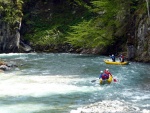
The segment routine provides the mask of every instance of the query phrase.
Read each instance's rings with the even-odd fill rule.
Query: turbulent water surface
[[[100,113],[103,112],[109,112],[110,108],[112,112],[121,112],[150,113],[150,72],[149,74],[150,65],[149,64],[130,62],[129,65],[109,65],[104,63],[103,60],[110,58],[106,56],[78,55],[80,54],[49,54],[43,53],[39,54],[35,53],[31,53],[29,54],[0,54],[1,59],[11,63],[15,63],[19,66],[0,74],[0,113],[62,113],[79,112],[79,110],[84,109],[86,110],[90,108],[90,106],[96,106]],[[107,68],[110,70],[117,82],[113,82],[109,85],[99,85],[97,78],[99,77],[99,72]],[[94,82],[90,81],[97,80]]]

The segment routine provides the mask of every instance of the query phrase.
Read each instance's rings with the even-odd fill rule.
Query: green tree
[[[105,46],[109,45],[113,43],[113,34],[116,27],[119,26],[119,21],[118,23],[117,17],[118,9],[120,9],[120,7],[112,0],[113,1],[107,0],[98,0],[96,1],[92,1],[93,6],[90,8],[89,9],[89,13],[90,11],[93,15],[90,20],[84,21],[82,22],[77,25],[73,26],[71,26],[72,31],[67,38],[69,43],[73,44],[75,46],[83,47],[88,48],[86,47],[91,48],[101,46]]]
[[[2,20],[10,24],[11,25],[12,23],[12,25],[19,21],[21,20],[19,19],[23,16],[22,9],[22,5],[23,1],[21,0],[0,0],[0,13],[3,17]]]

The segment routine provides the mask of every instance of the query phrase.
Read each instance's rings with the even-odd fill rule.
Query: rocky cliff
[[[1,53],[6,52],[4,53],[13,52],[18,52],[19,48],[20,37],[19,26],[20,25],[16,25],[15,28],[17,29],[14,29],[14,25],[12,28],[9,24],[10,23],[0,21],[0,51]]]
[[[147,14],[148,13],[141,13],[143,14],[138,14],[133,16],[133,18],[129,21],[133,21],[130,23],[132,23],[130,27],[131,29],[129,30],[131,30],[127,36],[128,36],[127,47],[128,58],[131,60],[133,60],[143,62],[150,62],[150,19]]]
[[[4,1],[0,1],[0,53],[5,53],[16,52],[20,52],[24,51],[25,53],[25,47],[21,45],[20,44],[20,32],[22,20],[22,15],[23,17],[22,10],[22,3],[24,3],[20,0],[19,1],[15,0],[6,0]],[[20,48],[21,47],[23,48]]]

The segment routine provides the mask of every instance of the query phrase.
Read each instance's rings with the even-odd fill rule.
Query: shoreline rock
[[[13,64],[6,62],[5,62],[1,60],[0,63],[0,72],[8,71],[9,70],[14,67],[19,67],[15,64]]]

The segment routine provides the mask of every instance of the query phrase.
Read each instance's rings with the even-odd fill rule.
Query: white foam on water
[[[21,59],[25,61],[28,57],[28,55],[36,55],[38,53],[9,53],[7,54],[3,53],[5,54],[0,54],[0,57],[5,59],[5,58],[9,57],[7,58],[13,58],[14,56],[14,59],[17,59],[15,60],[19,59],[20,60]],[[32,58],[32,60],[33,60],[33,59]]]
[[[150,99],[150,95],[140,95],[142,96],[138,95],[140,96],[133,96],[132,98],[138,101],[139,100],[143,100]]]
[[[150,94],[146,91],[141,92],[141,90],[136,89],[136,93],[132,93],[134,92],[133,89],[127,89],[123,91],[122,94],[122,95],[126,97],[130,97],[131,99],[131,101],[136,102],[144,100],[149,100],[150,96]],[[150,101],[149,104],[147,105],[150,105]],[[141,106],[143,106],[142,104]]]
[[[124,112],[126,113],[129,112],[140,112],[140,109],[139,108],[129,104],[130,103],[123,102],[116,100],[112,101],[108,100],[106,100],[96,103],[92,104],[79,108],[76,109],[78,110],[71,110],[70,113],[109,113],[122,112],[120,113]]]
[[[142,112],[143,113],[150,113],[150,110],[143,109]]]
[[[123,91],[122,94],[124,96],[129,97],[133,96],[133,92],[132,92],[128,89],[127,89]]]
[[[53,106],[48,106],[43,104],[31,103],[24,103],[26,104],[22,104],[8,105],[1,105],[0,108],[0,113],[29,113],[38,112],[44,110],[49,110],[53,108]]]
[[[24,55],[23,53],[9,53],[7,54],[3,53],[5,54],[0,54],[0,56],[13,56]]]
[[[40,97],[49,95],[60,94],[64,94],[78,92],[90,92],[96,90],[98,90],[93,86],[77,86],[76,83],[75,82],[77,81],[81,81],[85,79],[74,78],[70,77],[63,77],[58,75],[56,76],[25,76],[9,75],[5,75],[5,74],[0,76],[0,97],[9,96],[25,96]]]
[[[32,55],[36,55],[38,53],[6,53],[8,54],[2,53],[4,54],[0,54],[0,56],[13,56],[26,55],[31,54]]]
[[[81,86],[75,85],[79,82],[85,81],[84,79],[76,78],[78,77],[73,78],[72,75],[68,76],[55,75],[47,76],[38,76],[34,75],[30,76],[17,76],[22,72],[19,72],[15,74],[14,73],[8,74],[3,73],[0,77],[0,98],[2,99],[0,102],[0,113],[26,113],[39,112],[43,110],[47,110],[51,111],[51,108],[52,110],[54,106],[47,106],[47,104],[42,104],[35,102],[27,101],[24,103],[13,103],[16,101],[21,101],[21,102],[25,99],[29,97],[44,97],[59,94],[68,94],[78,92],[89,92],[97,90],[95,87],[96,86],[87,86],[85,85]],[[10,104],[9,102],[10,99]]]

